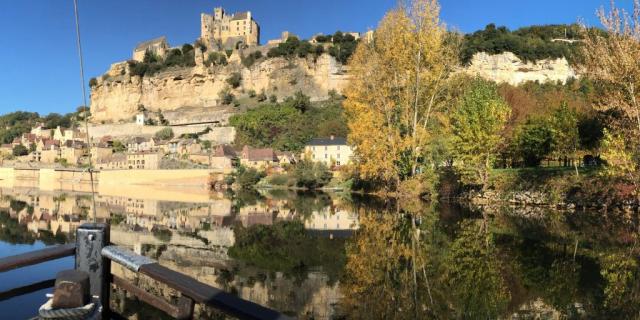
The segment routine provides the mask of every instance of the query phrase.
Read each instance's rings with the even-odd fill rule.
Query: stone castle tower
[[[239,12],[231,15],[227,15],[222,7],[214,8],[213,16],[202,12],[201,17],[201,40],[208,48],[219,49],[233,49],[243,45],[248,46],[257,46],[260,42],[260,28],[258,23],[254,20],[251,11],[243,12]]]

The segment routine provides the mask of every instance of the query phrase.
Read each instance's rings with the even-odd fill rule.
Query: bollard
[[[91,303],[90,290],[90,285],[89,276],[86,272],[75,270],[65,270],[58,273],[56,277],[54,293],[51,306],[53,309],[68,308],[79,308]]]
[[[87,223],[78,228],[76,234],[76,255],[75,266],[76,270],[88,272],[90,281],[90,295],[99,297],[102,307],[102,319],[109,319],[108,311],[109,307],[110,279],[111,274],[110,265],[110,261],[102,256],[101,252],[104,247],[109,245],[110,240],[109,225],[101,223]]]

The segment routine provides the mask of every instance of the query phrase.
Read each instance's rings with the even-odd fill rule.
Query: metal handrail
[[[108,246],[102,249],[102,256],[125,267],[130,270],[137,273],[143,274],[158,282],[162,283],[179,292],[184,296],[194,301],[214,308],[221,311],[226,314],[240,319],[255,320],[270,320],[291,319],[291,318],[279,312],[247,300],[245,300],[203,283],[191,277],[165,267],[153,260],[137,254],[132,251],[115,246]],[[151,301],[162,307],[161,309],[174,310],[151,298]],[[138,288],[134,288],[130,292],[135,294]],[[123,284],[122,279],[118,279],[119,284]],[[149,296],[143,295],[148,300]],[[130,284],[124,283],[125,286]]]
[[[74,255],[76,250],[76,244],[66,244],[42,249],[8,257],[0,258],[0,272],[4,272],[33,265]]]
[[[66,244],[33,251],[22,254],[0,258],[0,273],[29,266],[34,265],[61,258],[75,255],[76,249],[76,244]],[[15,288],[0,292],[0,301],[4,301],[15,297],[28,294],[52,287],[55,285],[55,278],[46,280]]]

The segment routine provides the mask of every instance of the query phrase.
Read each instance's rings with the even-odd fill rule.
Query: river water
[[[449,204],[433,204],[416,201],[400,202],[360,196],[333,194],[315,194],[274,191],[206,194],[181,190],[152,192],[142,189],[111,192],[96,195],[97,221],[111,221],[111,241],[153,258],[162,264],[249,300],[302,319],[496,319],[635,318],[639,316],[640,289],[637,254],[638,231],[633,220],[622,215],[600,212],[565,213],[540,209],[507,208],[469,209]],[[78,226],[93,219],[91,197],[88,193],[56,192],[14,187],[0,190],[0,257],[71,241]],[[56,272],[74,266],[69,258],[0,274],[0,291],[54,277]],[[34,315],[50,289],[0,302],[0,319],[23,319]],[[164,318],[161,313],[136,301],[120,290],[112,294],[114,308],[126,316],[147,319]],[[199,318],[220,318],[214,311],[196,308]],[[141,280],[138,285],[147,286],[167,297],[173,293]]]

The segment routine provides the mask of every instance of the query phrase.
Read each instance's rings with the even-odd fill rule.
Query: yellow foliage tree
[[[637,154],[640,131],[640,0],[633,0],[633,14],[616,7],[612,0],[611,10],[607,13],[602,7],[598,12],[599,19],[606,32],[599,29],[582,27],[583,37],[581,67],[583,74],[595,80],[601,85],[600,104],[601,109],[616,109],[620,111],[621,119],[617,124],[617,131],[609,137],[617,137],[616,143],[621,143],[615,152],[627,152],[631,154]],[[631,167],[625,164],[621,170],[627,172]],[[615,160],[610,163],[615,165],[619,160]]]
[[[413,178],[431,169],[435,165],[428,161],[428,147],[436,135],[439,119],[448,101],[447,85],[451,74],[458,62],[456,38],[449,33],[439,19],[440,6],[436,0],[414,0],[409,3],[403,3],[386,15],[375,32],[374,39],[371,43],[361,42],[350,63],[352,80],[346,94],[345,107],[350,131],[349,140],[354,145],[358,172],[363,178],[383,182],[389,188],[396,188],[401,181]]]

